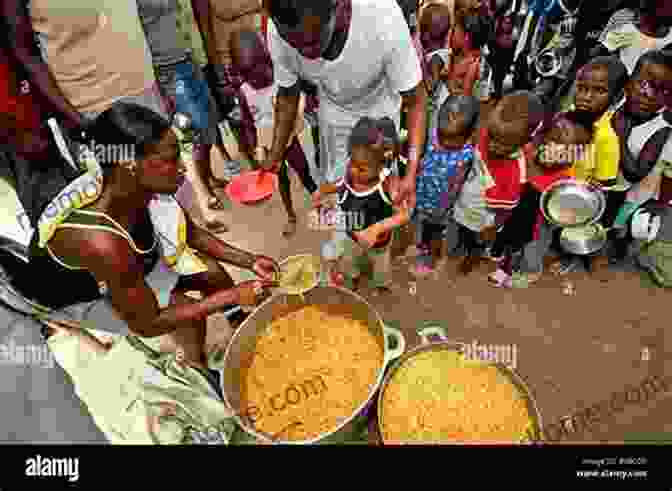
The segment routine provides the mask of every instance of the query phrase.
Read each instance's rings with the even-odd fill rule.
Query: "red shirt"
[[[43,117],[43,113],[31,91],[31,87],[29,82],[19,76],[14,68],[16,64],[5,51],[4,49],[0,47],[0,112],[14,114],[19,125],[26,129],[38,128],[41,124]]]
[[[521,151],[521,157],[508,159],[490,159],[488,153],[488,147],[489,137],[486,127],[481,127],[477,149],[485,163],[493,183],[485,190],[485,199],[490,208],[510,210],[516,207],[520,199],[524,185],[527,181],[526,160],[529,156],[528,147]]]

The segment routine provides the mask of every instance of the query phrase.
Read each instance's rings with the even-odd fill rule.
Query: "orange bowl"
[[[258,170],[253,171],[248,171],[244,172],[232,179],[225,191],[228,197],[234,202],[241,204],[254,204],[265,200],[271,197],[277,188],[278,184],[278,178],[276,174]]]

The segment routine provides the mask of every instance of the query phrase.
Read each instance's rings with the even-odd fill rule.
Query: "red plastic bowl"
[[[253,204],[270,198],[274,193],[278,185],[278,179],[277,175],[273,173],[256,170],[257,171],[248,171],[244,172],[232,179],[225,191],[228,197],[234,202],[241,204]]]

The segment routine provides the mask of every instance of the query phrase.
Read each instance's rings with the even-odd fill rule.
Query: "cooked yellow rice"
[[[364,323],[346,316],[328,305],[312,305],[279,318],[271,323],[258,340],[250,360],[244,360],[241,370],[241,404],[244,412],[251,407],[260,408],[259,415],[254,423],[257,431],[289,441],[300,441],[314,438],[331,431],[348,418],[367,400],[383,364],[383,348]],[[298,390],[289,395],[287,389],[292,386]]]
[[[384,443],[392,444],[417,443],[514,443],[526,441],[534,432],[534,424],[525,399],[513,383],[495,366],[476,360],[469,360],[454,350],[435,350],[423,352],[409,359],[399,368],[386,388],[382,398],[381,430]]]

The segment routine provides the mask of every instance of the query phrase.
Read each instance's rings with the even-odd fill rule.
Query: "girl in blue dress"
[[[474,147],[468,142],[473,133],[479,118],[480,108],[479,100],[474,96],[449,96],[439,110],[437,128],[430,133],[427,151],[417,176],[416,193],[416,207],[414,211],[414,220],[417,226],[419,241],[415,273],[421,276],[432,272],[441,258],[443,246],[443,237],[447,227],[452,221],[452,210],[473,161]]]

